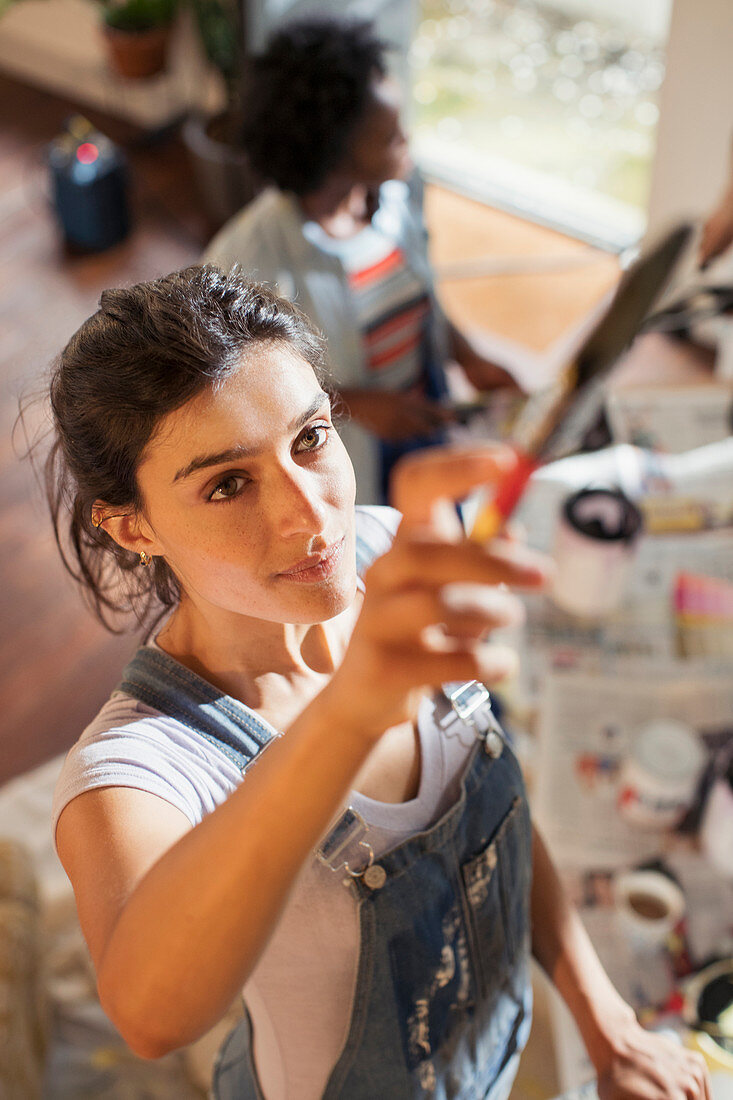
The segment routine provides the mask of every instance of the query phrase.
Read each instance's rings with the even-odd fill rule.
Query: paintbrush
[[[682,224],[674,229],[636,261],[624,274],[608,309],[569,363],[563,368],[553,386],[529,398],[514,424],[511,441],[517,455],[517,465],[490,496],[484,495],[470,533],[472,539],[483,542],[498,534],[516,506],[531,475],[539,466],[577,451],[587,430],[592,426],[602,407],[605,384],[611,369],[639,331],[654,302],[661,292],[692,233],[692,225]]]

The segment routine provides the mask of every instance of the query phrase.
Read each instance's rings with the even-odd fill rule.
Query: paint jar
[[[715,1100],[726,1098],[733,1094],[733,959],[728,958],[716,961],[690,977],[682,984],[683,1000],[682,1017],[690,1029],[690,1041],[687,1045],[703,1054],[710,1068]],[[722,1088],[723,1080],[728,1082],[728,1092]]]
[[[653,829],[671,828],[678,824],[693,801],[706,759],[705,752],[695,732],[691,727],[672,719],[659,719],[648,723],[639,731],[621,767],[617,805],[626,820],[637,826]]]
[[[625,592],[642,524],[641,511],[617,488],[585,488],[568,497],[563,506],[556,530],[554,551],[556,573],[552,594],[553,601],[564,610],[579,616],[594,617],[608,614],[620,603]]]

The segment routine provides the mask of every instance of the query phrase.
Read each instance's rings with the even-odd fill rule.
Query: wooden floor
[[[66,254],[47,202],[43,149],[73,110],[71,104],[0,77],[0,782],[31,767],[70,745],[112,688],[134,640],[109,635],[84,608],[76,588],[59,563],[42,499],[29,463],[16,458],[25,445],[21,432],[10,438],[20,397],[41,389],[47,366],[79,324],[94,311],[100,292],[107,286],[148,278],[195,261],[208,232],[194,195],[183,150],[175,141],[160,147],[137,145],[130,129],[90,113],[89,117],[124,145],[132,168],[134,229],[127,241],[103,254],[81,257]],[[29,411],[29,424],[39,424],[39,408]]]
[[[126,242],[100,255],[82,257],[66,254],[47,201],[43,149],[74,109],[72,104],[0,77],[0,782],[24,771],[69,746],[108,694],[136,640],[111,636],[95,623],[59,562],[42,500],[29,463],[18,458],[24,447],[22,432],[11,436],[20,398],[42,389],[46,367],[79,324],[93,312],[102,288],[152,277],[194,261],[209,234],[179,141],[146,145],[128,128],[89,112],[90,118],[125,148],[132,168],[134,230]],[[591,268],[562,274],[526,275],[505,280],[449,280],[444,288],[447,305],[467,324],[490,324],[498,331],[536,349],[544,346],[600,297],[616,276],[615,260],[598,253]],[[427,199],[437,257],[441,262],[485,252],[528,255],[584,248],[552,233],[433,188]],[[39,424],[39,406],[28,412],[29,426]]]

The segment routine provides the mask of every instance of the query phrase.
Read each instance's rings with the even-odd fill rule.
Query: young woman
[[[435,296],[417,178],[406,182],[412,170],[400,114],[398,85],[387,74],[385,45],[368,22],[312,17],[282,27],[251,67],[243,140],[252,164],[271,186],[219,231],[204,257],[226,269],[235,263],[294,300],[327,337],[335,384],[352,417],[343,435],[358,474],[359,501],[374,503],[383,500],[390,467],[400,453],[420,442],[437,441],[450,417],[441,400],[446,394],[445,362],[456,360],[479,390],[516,385],[505,371],[485,359],[475,345],[445,317]]]
[[[331,418],[319,340],[302,314],[260,287],[204,266],[103,295],[99,311],[71,338],[55,369],[50,394],[58,437],[48,463],[52,516],[69,564],[102,616],[128,606],[159,623],[123,673],[120,687],[70,751],[56,790],[54,817],[58,852],[73,884],[104,1007],[132,1048],[150,1059],[190,1042],[212,1028],[242,989],[247,1012],[221,1051],[213,1088],[220,1099],[507,1098],[530,1023],[528,942],[571,1006],[603,1083],[602,1096],[628,1100],[697,1100],[707,1095],[703,1070],[694,1057],[642,1031],[607,979],[563,896],[543,845],[531,831],[520,770],[477,681],[496,682],[512,667],[513,655],[485,638],[491,629],[516,621],[521,608],[506,586],[537,588],[547,576],[544,561],[503,539],[483,548],[462,538],[450,502],[512,467],[512,455],[502,448],[423,452],[396,469],[395,498],[401,509],[355,509],[353,470]]]

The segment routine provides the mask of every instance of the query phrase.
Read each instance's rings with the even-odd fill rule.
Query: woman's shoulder
[[[376,505],[356,505],[356,531],[357,543],[363,543],[367,549],[373,549],[375,557],[388,550],[396,534],[402,515],[395,509],[388,506]]]
[[[76,796],[89,790],[112,786],[130,787],[157,795],[181,810],[194,826],[226,798],[241,780],[241,774],[234,763],[193,729],[120,691],[115,691],[67,754],[55,788],[52,814],[54,833],[57,820],[65,806]]]
[[[389,550],[396,533],[401,517],[400,513],[392,507],[371,505],[369,506],[356,506],[356,545],[357,573],[361,579],[374,560]]]

